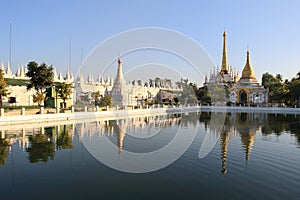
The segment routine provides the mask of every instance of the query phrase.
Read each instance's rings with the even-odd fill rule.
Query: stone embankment
[[[104,118],[108,120],[118,119],[130,117],[134,117],[152,115],[161,115],[175,113],[204,112],[249,112],[266,113],[289,114],[300,114],[300,108],[293,108],[271,107],[234,107],[212,106],[191,106],[189,107],[172,107],[154,108],[144,109],[122,110],[113,110],[93,112],[83,112],[61,113],[41,114],[29,115],[7,116],[0,117],[0,126],[6,126],[30,124],[36,123],[51,124],[70,123],[74,123],[82,121],[95,121],[99,118]]]

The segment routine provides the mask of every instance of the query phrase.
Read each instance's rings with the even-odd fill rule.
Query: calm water
[[[0,185],[1,199],[150,199],[300,199],[300,115],[284,115],[241,113],[197,113],[144,117],[128,119],[71,124],[62,125],[53,127],[12,127],[6,130],[1,129],[0,152]],[[180,140],[177,148],[167,148],[167,154],[161,157],[155,154],[166,147],[172,147],[172,141],[178,140],[178,134]],[[165,167],[157,170],[151,171],[151,167],[159,166],[177,156],[179,157]],[[132,166],[129,170],[149,170],[149,173],[125,173],[127,165]],[[206,156],[199,156],[199,152],[204,141],[206,146],[205,150]],[[224,122],[219,130],[217,123],[220,116],[224,117]],[[154,152],[155,156],[148,159],[149,152]],[[113,167],[107,166],[107,159]],[[130,158],[130,152],[134,152],[134,156]],[[104,145],[110,143],[110,148]],[[187,149],[181,156],[181,151]]]

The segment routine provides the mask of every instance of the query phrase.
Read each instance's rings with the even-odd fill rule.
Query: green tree
[[[111,106],[113,101],[113,98],[109,95],[107,95],[103,97],[101,101],[101,105],[106,106]]]
[[[289,100],[289,104],[292,105],[296,105],[300,103],[299,101],[300,95],[300,77],[299,80],[296,76],[296,78],[293,78],[287,85],[288,93],[287,97]]]
[[[6,96],[7,96],[8,92],[7,88],[8,86],[6,82],[5,81],[4,77],[3,70],[0,70],[0,107],[2,107],[3,97]]]
[[[262,84],[264,87],[269,89],[269,101],[272,103],[284,103],[289,106],[299,105],[300,91],[300,72],[298,72],[296,76],[289,81],[286,79],[284,82],[280,74],[276,74],[274,78],[271,74],[267,73],[263,74],[262,79]]]
[[[203,104],[211,104],[211,100],[209,91],[207,86],[202,86],[204,87],[199,88],[196,94],[199,101]]]
[[[158,77],[156,77],[154,81],[155,83],[155,87],[160,87],[161,79]]]
[[[275,78],[272,76],[274,75],[272,75],[267,72],[268,73],[264,73],[262,76],[262,87],[263,85],[266,89],[268,87],[270,83],[274,82]]]
[[[296,75],[295,79],[300,80],[300,70],[297,74],[297,77]]]
[[[276,74],[275,78],[278,82],[282,82],[283,81],[282,76],[281,74]]]
[[[229,95],[228,89],[224,86],[215,84],[208,84],[209,98],[210,96],[211,102],[212,104],[216,103],[217,104],[225,104],[227,102]]]
[[[61,83],[56,83],[55,86],[56,89],[55,89],[59,96],[63,101],[63,108],[66,108],[66,100],[70,98],[70,96],[72,93],[72,84],[67,83],[63,82]]]
[[[94,100],[95,104],[95,106],[99,105],[100,103],[100,98],[101,96],[100,91],[98,91],[93,93],[92,92],[92,96]]]
[[[150,100],[152,99],[149,98],[145,98],[144,101],[145,105],[149,105],[150,104]]]
[[[36,94],[33,95],[33,101],[34,103],[38,103],[38,106],[41,106],[44,101],[48,99],[47,98],[45,95],[46,95],[46,92],[37,91]]]
[[[52,66],[49,66],[44,63],[43,63],[40,65],[34,61],[32,61],[27,64],[27,68],[28,72],[25,74],[30,78],[30,82],[27,86],[28,91],[29,89],[33,88],[39,93],[36,95],[40,97],[36,99],[38,99],[43,101],[46,99],[41,98],[41,95],[45,96],[46,92],[45,91],[46,89],[52,86],[53,80],[53,70]],[[41,105],[41,101],[40,104],[38,105]]]
[[[198,103],[197,102],[197,98],[195,92],[196,89],[197,91],[197,85],[192,83],[188,83],[188,79],[182,79],[181,82],[177,82],[176,84],[183,90],[178,98],[178,99],[181,105],[194,104]]]
[[[268,73],[264,73],[262,77],[262,86],[263,84],[264,88],[269,89],[269,102],[274,103],[282,103],[286,102],[286,95],[287,91],[285,88],[285,84],[284,84],[282,79],[282,75],[278,74],[276,74],[275,78],[274,76]]]

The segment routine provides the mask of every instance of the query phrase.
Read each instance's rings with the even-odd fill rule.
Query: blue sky
[[[192,38],[204,48],[216,65],[220,65],[222,50],[222,33],[225,27],[228,35],[227,40],[228,59],[230,64],[234,66],[240,73],[245,63],[247,44],[251,53],[251,61],[257,78],[261,80],[261,73],[268,72],[273,74],[280,73],[285,78],[292,78],[300,69],[300,1],[294,0],[279,1],[279,0],[254,1],[235,0],[220,1],[188,0],[183,1],[169,0],[129,0],[119,1],[113,0],[107,1],[89,0],[85,1],[43,0],[28,0],[24,1],[8,0],[2,0],[0,16],[0,61],[7,63],[9,56],[9,27],[11,22],[13,28],[12,37],[12,67],[15,72],[18,64],[25,64],[32,60],[51,64],[59,70],[66,71],[69,64],[69,43],[71,39],[71,69],[76,72],[80,64],[82,52],[84,58],[98,44],[111,36],[130,29],[146,27],[161,27],[176,30]]]

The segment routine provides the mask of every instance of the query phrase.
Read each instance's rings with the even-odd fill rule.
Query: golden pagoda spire
[[[242,72],[242,75],[241,79],[254,79],[256,82],[256,78],[254,74],[254,71],[251,65],[250,60],[250,54],[248,49],[247,52],[247,58],[245,66]]]
[[[222,60],[222,64],[221,71],[225,74],[227,74],[228,70],[228,63],[227,54],[226,41],[226,37],[227,35],[225,30],[224,29],[223,38],[223,49]]]

